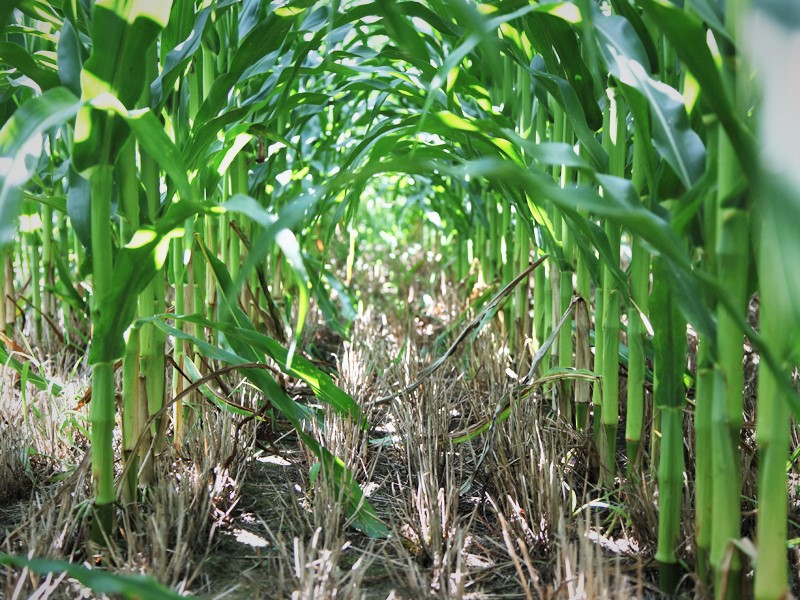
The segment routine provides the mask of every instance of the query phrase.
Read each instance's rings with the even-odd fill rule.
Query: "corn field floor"
[[[83,355],[63,348],[49,354],[30,348],[45,375],[64,382],[64,392],[55,398],[26,385],[23,394],[18,377],[4,373],[0,398],[0,535],[3,552],[69,559],[115,572],[149,574],[183,595],[208,598],[659,598],[654,556],[657,526],[657,489],[647,466],[640,478],[618,478],[614,493],[598,489],[592,433],[578,431],[553,411],[553,389],[544,388],[527,397],[515,398],[515,374],[524,370],[510,358],[501,314],[458,347],[455,353],[415,391],[390,396],[414,382],[424,368],[442,355],[476,312],[466,308],[475,282],[442,282],[435,263],[417,255],[417,269],[399,264],[373,268],[365,257],[352,288],[361,290],[361,303],[347,342],[330,330],[318,312],[306,328],[302,346],[308,356],[337,376],[337,383],[355,398],[370,420],[367,432],[329,411],[315,435],[349,466],[391,533],[387,540],[370,540],[345,523],[343,500],[322,476],[308,484],[313,457],[282,422],[255,421],[198,401],[185,445],[160,451],[150,486],[139,503],[118,508],[118,538],[102,559],[89,539],[88,407],[80,405],[89,381]],[[0,571],[0,598],[92,598],[94,593],[66,576],[41,576],[7,567]],[[681,553],[687,571],[679,592],[685,597],[706,597],[693,572],[692,479],[693,439],[686,439],[685,540]],[[510,417],[498,424],[483,462],[486,434],[458,444],[458,437],[491,422],[500,398],[512,397]],[[256,408],[260,397],[244,382],[230,377],[215,384],[239,405]],[[754,498],[755,444],[750,427],[743,438],[744,498]],[[800,504],[793,484],[790,537],[800,536]],[[746,393],[751,424],[756,367],[748,357]],[[743,501],[744,534],[754,531],[754,506]],[[294,396],[313,398],[312,393],[292,381],[283,382]],[[792,553],[796,595],[800,554]],[[619,374],[623,399],[625,372]]]

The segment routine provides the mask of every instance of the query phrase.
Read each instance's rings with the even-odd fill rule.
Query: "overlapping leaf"
[[[146,79],[148,51],[160,31],[167,23],[172,2],[168,0],[99,0],[95,3],[92,18],[92,50],[81,74],[81,85],[84,101],[107,95],[114,97],[126,108],[133,108],[143,92]],[[73,161],[76,168],[80,173],[100,164],[111,165],[127,137],[127,126],[115,117],[90,105],[84,105],[79,113],[75,129]]]

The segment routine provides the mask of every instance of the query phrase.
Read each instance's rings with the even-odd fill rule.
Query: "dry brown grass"
[[[385,269],[362,270],[360,288],[379,295],[359,313],[347,342],[330,333],[317,313],[304,335],[314,341],[320,366],[335,371],[338,383],[366,410],[368,431],[320,406],[324,424],[310,431],[349,466],[391,533],[387,540],[369,540],[348,526],[341,490],[322,475],[310,484],[307,475],[315,459],[288,429],[277,424],[247,424],[236,431],[242,418],[202,405],[184,448],[166,448],[157,456],[156,483],[139,504],[119,508],[120,535],[114,550],[97,564],[119,573],[148,573],[182,593],[213,598],[473,598],[614,599],[658,597],[653,559],[657,521],[657,486],[649,474],[632,482],[620,477],[615,492],[598,490],[592,432],[579,432],[555,410],[550,387],[520,396],[501,328],[494,322],[466,341],[447,362],[414,391],[377,403],[414,382],[458,335],[459,327],[437,339],[458,318],[470,289],[445,286],[422,267],[413,280],[387,286]],[[9,383],[2,388],[0,454],[0,509],[5,551],[94,562],[96,550],[87,539],[90,488],[84,459],[86,414],[70,410],[87,382],[84,370],[76,368],[69,388],[59,400],[31,390],[27,398],[42,414],[25,422],[19,417],[20,392]],[[7,598],[88,597],[89,592],[66,578],[6,569],[0,573],[0,592]],[[455,434],[492,420],[499,397],[512,397],[510,415],[492,430],[468,442],[454,443]],[[691,485],[686,485],[683,559],[692,564]],[[261,400],[240,385],[236,402],[255,408]],[[682,594],[702,596],[702,591],[690,576],[681,585]],[[693,444],[687,436],[687,481],[691,481]],[[289,391],[308,400],[308,390],[293,384]],[[745,475],[754,469],[754,460],[743,461]]]
[[[155,485],[143,491],[140,503],[117,508],[118,536],[102,557],[89,538],[91,487],[88,478],[87,408],[73,410],[89,377],[79,370],[61,396],[55,398],[27,387],[29,419],[21,418],[19,389],[5,387],[0,395],[0,421],[5,429],[0,448],[5,467],[0,473],[4,490],[18,490],[0,502],[0,521],[3,552],[39,557],[65,558],[90,565],[101,565],[119,573],[148,573],[179,591],[188,590],[202,574],[203,557],[212,549],[217,530],[237,503],[240,482],[247,456],[251,453],[254,425],[244,425],[234,454],[236,419],[204,406],[180,451],[170,446],[160,452],[156,462]],[[0,596],[7,598],[71,598],[93,597],[90,591],[62,576],[38,577],[27,570],[0,570]]]

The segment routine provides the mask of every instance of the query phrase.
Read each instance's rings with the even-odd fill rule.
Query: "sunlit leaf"
[[[46,131],[60,126],[71,119],[77,114],[80,104],[77,98],[65,88],[57,87],[25,103],[5,124],[0,131],[0,246],[10,242],[13,236],[22,196],[20,187],[27,183],[36,171],[43,144],[42,136]]]

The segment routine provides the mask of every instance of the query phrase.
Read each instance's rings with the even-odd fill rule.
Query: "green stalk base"
[[[589,405],[584,403],[576,403],[575,410],[575,418],[576,428],[579,430],[585,430],[588,426],[589,409]]]
[[[593,426],[593,437],[598,454],[598,456],[602,454],[604,431],[601,422],[602,405],[593,401],[592,405],[593,419],[594,428]]]
[[[682,575],[680,566],[677,562],[673,563],[669,562],[659,562],[659,588],[662,593],[669,595],[675,595]]]
[[[616,471],[616,438],[618,426],[616,424],[604,424],[603,429],[604,433],[603,438],[603,445],[601,455],[601,486],[608,488],[613,488]]]
[[[130,466],[125,478],[123,488],[123,499],[128,503],[135,503],[137,500],[137,491],[138,457],[139,456],[130,451],[123,451],[124,464],[126,465],[131,462]]]
[[[639,456],[641,444],[640,440],[632,441],[634,440],[626,440],[626,450],[628,462],[627,463],[626,475],[629,479],[634,475],[638,481],[641,477],[641,471],[640,456]]]
[[[94,509],[94,519],[92,525],[91,540],[101,547],[107,547],[112,540],[112,535],[114,520],[114,503],[109,504],[95,504]]]

